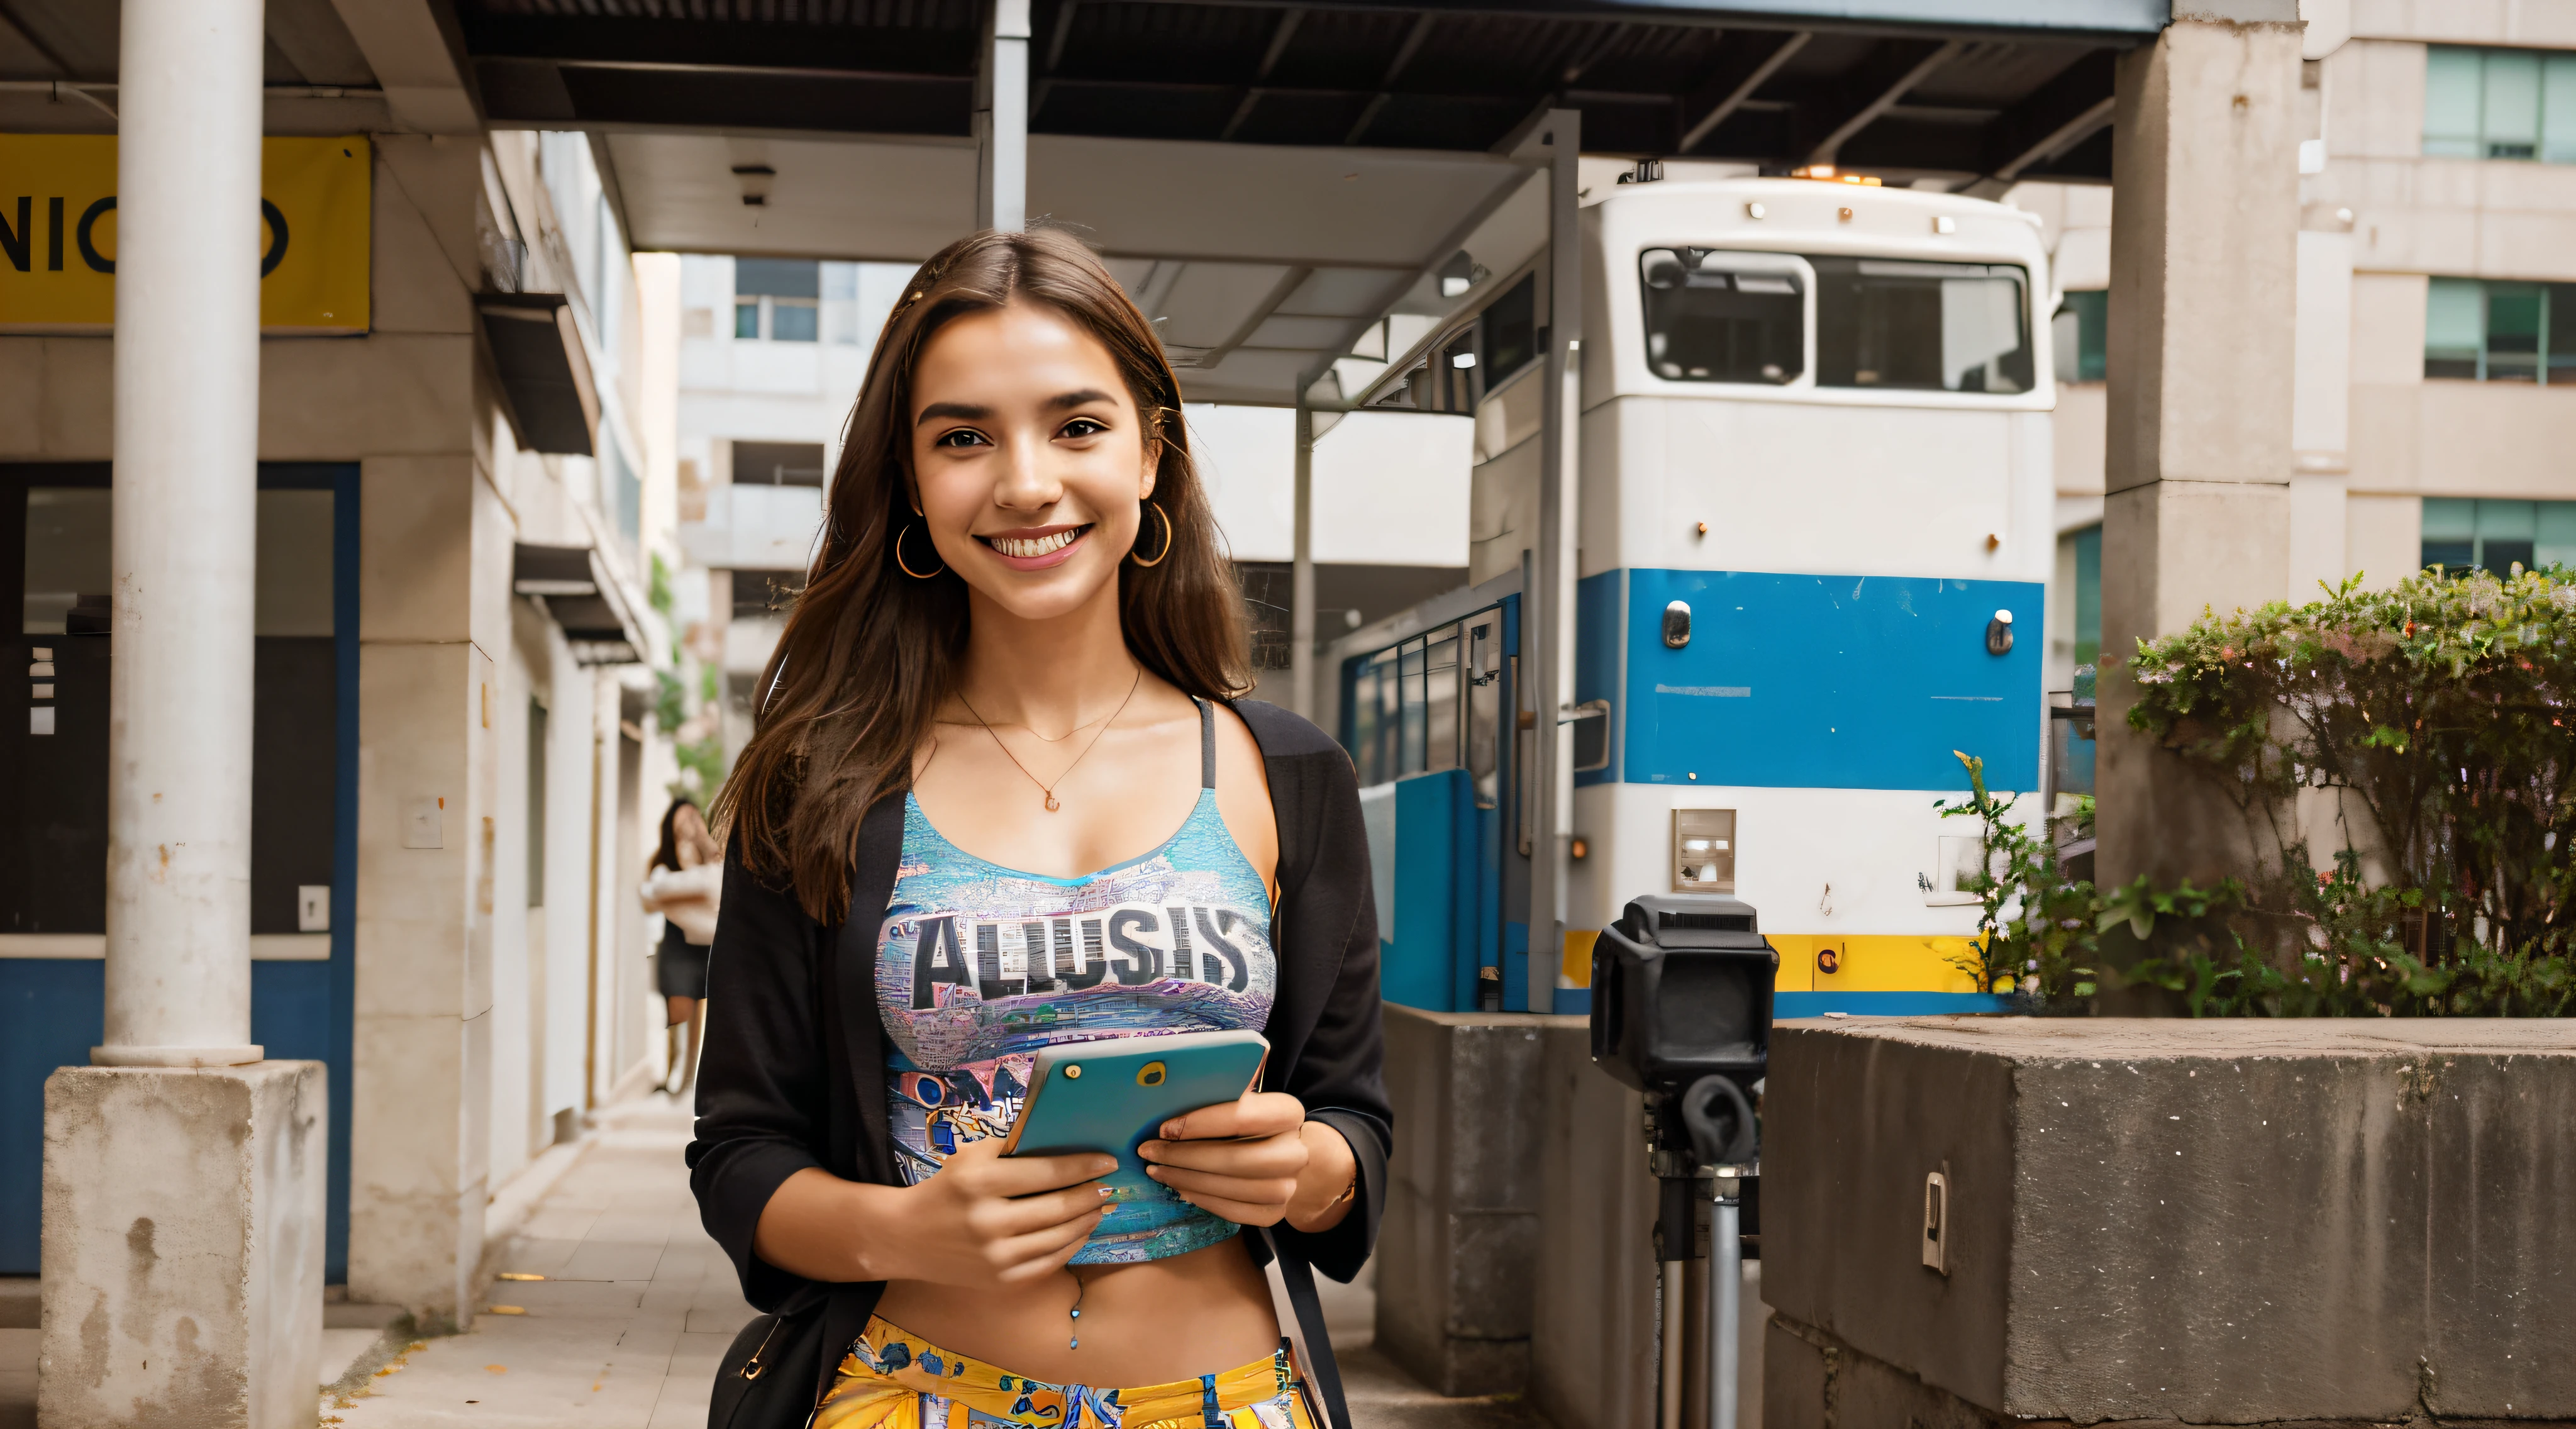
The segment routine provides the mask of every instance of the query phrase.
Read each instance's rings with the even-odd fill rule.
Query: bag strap
[[[1260,1231],[1279,1268],[1306,1356],[1306,1370],[1323,1398],[1329,1429],[1353,1429],[1311,1266],[1303,1257],[1286,1250],[1269,1227]]]

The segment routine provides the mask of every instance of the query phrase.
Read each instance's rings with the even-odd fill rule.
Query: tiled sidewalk
[[[495,1281],[485,1303],[514,1307],[523,1313],[479,1313],[465,1334],[428,1341],[400,1356],[357,1396],[325,1399],[323,1424],[352,1429],[424,1429],[448,1425],[700,1429],[718,1362],[734,1333],[754,1312],[741,1300],[730,1265],[700,1227],[680,1158],[689,1137],[689,1113],[655,1095],[609,1109],[596,1139],[539,1204],[498,1265],[506,1271],[546,1276],[542,1281]]]

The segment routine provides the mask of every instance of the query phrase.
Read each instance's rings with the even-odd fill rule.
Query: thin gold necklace
[[[1053,790],[1083,761],[1130,702],[1140,685],[1143,671],[1140,664],[1126,696],[1085,745],[1081,753],[1058,774],[1053,785],[1040,779],[1012,752],[996,730],[974,708],[961,691],[957,697],[1010,761],[1043,792],[1046,812],[1056,812],[1062,807]]]

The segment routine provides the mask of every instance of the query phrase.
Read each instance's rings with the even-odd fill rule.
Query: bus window
[[[1648,358],[1654,372],[1668,380],[1774,385],[1792,383],[1804,370],[1804,284],[1797,260],[1778,256],[1657,248],[1640,254]]]
[[[1501,686],[1500,612],[1491,610],[1471,623],[1466,674],[1468,710],[1466,738],[1466,766],[1474,783],[1476,807],[1485,809],[1497,808],[1499,791],[1497,768]]]
[[[1459,630],[1454,624],[1434,632],[1428,638],[1426,665],[1426,773],[1458,768],[1462,761],[1459,745]]]
[[[1959,264],[1822,256],[1811,258],[1817,289],[1817,381],[1820,386],[2007,394],[2028,392],[2033,384],[2033,358],[2026,336],[2025,270],[2013,265]]]
[[[1401,658],[1396,668],[1400,673],[1400,739],[1393,777],[1423,772],[1425,766],[1427,723],[1424,641],[1418,638],[1401,646]]]

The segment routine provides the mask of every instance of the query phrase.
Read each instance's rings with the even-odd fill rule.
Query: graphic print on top
[[[1201,701],[1202,789],[1188,817],[1170,839],[1143,856],[1081,878],[1059,879],[1010,870],[962,851],[937,832],[913,797],[906,795],[903,849],[877,955],[878,1008],[892,1044],[888,1054],[890,1122],[907,1182],[919,1183],[961,1145],[1007,1134],[1020,1112],[1037,1050],[1050,1045],[1155,1034],[1264,1028],[1277,991],[1277,971],[1265,885],[1223,824],[1214,793],[1214,715]],[[1240,1229],[1155,1183],[1120,1200],[1074,1259],[1076,1265],[1170,1258],[1222,1241]]]

